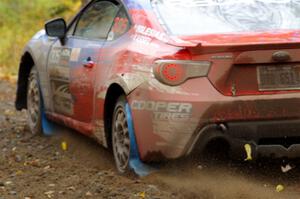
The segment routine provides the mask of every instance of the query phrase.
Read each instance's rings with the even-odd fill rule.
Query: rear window
[[[227,33],[250,32],[263,32],[289,30],[300,30],[300,0],[152,0],[152,5],[162,24],[168,29],[171,34],[178,35],[189,35],[208,34]]]

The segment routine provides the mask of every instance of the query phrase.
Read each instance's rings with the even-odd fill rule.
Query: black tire
[[[42,135],[43,131],[42,130],[42,100],[41,95],[38,78],[38,74],[35,66],[33,66],[29,75],[28,81],[27,92],[27,120],[29,128],[32,134],[37,135]]]
[[[126,107],[127,101],[125,96],[124,95],[120,97],[119,97],[115,106],[113,115],[112,126],[112,147],[116,166],[118,171],[122,174],[130,173],[129,163],[130,155],[130,140],[128,126],[126,114]]]

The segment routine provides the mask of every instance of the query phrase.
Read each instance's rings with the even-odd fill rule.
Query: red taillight
[[[182,66],[177,64],[167,64],[163,67],[162,71],[162,75],[167,79],[170,81],[177,82],[175,81],[180,81],[184,76],[184,70]]]
[[[160,60],[156,62],[156,65],[153,71],[156,78],[157,79],[161,82],[168,85],[173,86],[179,85],[183,83],[187,80],[191,78],[202,77],[207,76],[210,68],[211,63],[209,62],[204,61],[196,62],[192,61],[170,60]]]

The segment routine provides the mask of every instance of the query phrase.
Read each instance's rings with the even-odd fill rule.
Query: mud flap
[[[52,122],[47,119],[46,114],[44,110],[44,103],[42,99],[41,108],[41,112],[42,128],[43,134],[46,136],[50,136],[54,135],[54,134],[56,131],[56,125]]]
[[[130,152],[130,156],[129,165],[130,167],[138,176],[143,177],[148,175],[158,170],[155,168],[142,162],[139,155],[138,148],[135,135],[133,123],[132,116],[129,104],[127,102],[126,107],[126,115],[128,123],[128,127],[130,139],[130,147],[131,145]]]
[[[56,131],[56,125],[54,123],[47,119],[44,106],[44,102],[42,92],[40,85],[40,80],[38,80],[39,86],[40,95],[41,103],[40,107],[41,109],[41,122],[43,135],[48,136],[53,136]]]

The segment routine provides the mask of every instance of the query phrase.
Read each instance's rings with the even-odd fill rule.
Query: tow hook
[[[219,128],[223,133],[227,131],[228,129],[227,125],[223,123],[222,123],[218,125]]]

